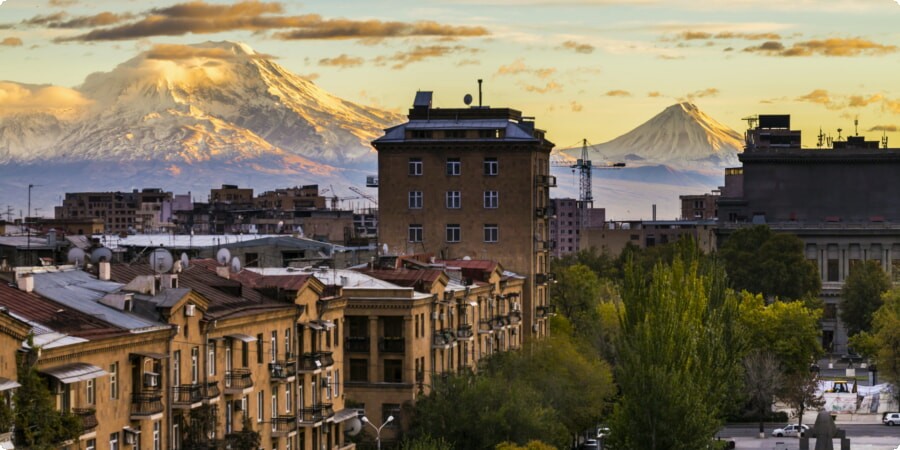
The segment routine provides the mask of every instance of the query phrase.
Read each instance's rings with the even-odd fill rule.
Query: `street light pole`
[[[391,414],[386,420],[380,427],[376,427],[373,423],[371,423],[367,417],[363,416],[361,418],[362,422],[366,423],[376,430],[376,434],[377,450],[381,450],[380,435],[381,430],[389,423],[395,419]]]

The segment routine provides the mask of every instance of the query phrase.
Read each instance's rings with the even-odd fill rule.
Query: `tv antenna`
[[[170,271],[172,269],[174,262],[173,258],[170,252],[164,248],[156,248],[150,255],[149,259],[151,268],[155,273],[160,274]]]
[[[822,130],[821,125],[820,128],[819,133],[817,136],[818,140],[817,141],[817,148],[822,148],[824,144],[825,136]]]
[[[841,141],[842,138],[841,133],[843,130],[842,128],[838,128],[837,131],[838,131],[838,135],[837,140],[840,141]]]
[[[884,149],[887,149],[888,147],[888,137],[886,133],[886,130],[883,130],[883,135],[881,139],[881,142]]]
[[[92,264],[97,264],[101,262],[109,262],[112,258],[112,254],[111,250],[105,247],[100,247],[91,252],[91,260]]]
[[[854,120],[854,130],[855,136],[859,136],[858,133],[858,126],[859,122],[858,117],[857,115]]]
[[[231,255],[230,251],[226,248],[222,248],[217,252],[216,259],[220,265],[224,266],[228,264],[231,259]]]

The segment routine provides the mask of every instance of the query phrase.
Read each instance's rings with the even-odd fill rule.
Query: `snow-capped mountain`
[[[34,109],[0,116],[0,190],[11,192],[33,182],[48,186],[55,193],[65,192],[56,183],[21,178],[28,173],[42,175],[57,183],[65,183],[66,190],[124,190],[143,187],[160,187],[177,192],[205,192],[221,183],[249,185],[259,190],[303,184],[361,185],[366,173],[374,173],[377,158],[369,143],[387,128],[403,120],[400,115],[346,101],[325,91],[308,80],[294,74],[242,43],[209,42],[201,44],[156,46],[106,72],[90,74],[81,86],[72,89],[56,88],[79,100],[66,110]],[[34,94],[45,87],[5,82],[5,86]]]
[[[680,170],[717,171],[722,168],[738,164],[737,154],[743,149],[743,140],[740,134],[705,114],[692,103],[682,102],[668,107],[663,111],[633,130],[610,141],[589,147],[589,154],[592,160],[597,161],[624,162],[632,166],[664,165]],[[562,150],[567,156],[580,157],[581,148]]]

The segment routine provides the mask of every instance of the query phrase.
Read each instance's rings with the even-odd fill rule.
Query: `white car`
[[[806,425],[788,424],[782,428],[778,428],[772,431],[772,436],[776,437],[793,436],[799,437],[805,434],[810,428]]]
[[[900,425],[900,413],[888,413],[884,414],[883,419],[883,424],[891,426]]]

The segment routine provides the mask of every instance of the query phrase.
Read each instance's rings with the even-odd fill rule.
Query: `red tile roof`
[[[93,316],[68,307],[64,304],[45,298],[35,293],[27,293],[4,283],[0,283],[0,304],[17,316],[29,321],[35,322],[55,331],[86,339],[97,339],[114,336],[130,334],[129,330],[111,324]]]

